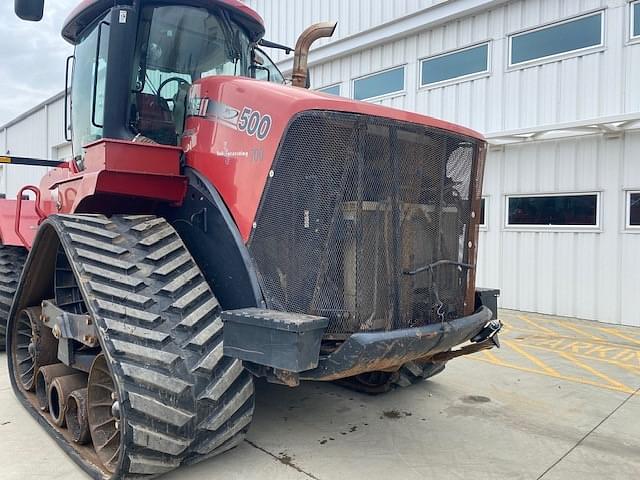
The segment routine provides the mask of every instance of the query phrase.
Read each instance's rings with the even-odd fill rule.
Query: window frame
[[[460,83],[490,76],[491,74],[492,48],[492,44],[491,40],[485,40],[461,48],[457,48],[439,53],[435,55],[419,58],[418,65],[418,90],[426,90]],[[470,73],[455,77],[430,83],[424,83],[423,78],[423,66],[424,62],[479,47],[487,44],[487,54],[486,69],[482,71]]]
[[[488,222],[490,200],[488,195],[483,195],[481,198],[481,202],[480,211],[478,214],[479,218],[479,222],[480,231],[489,231],[489,220]],[[481,211],[482,213],[482,201],[484,201],[484,223],[480,223],[480,221],[482,218]]]
[[[625,206],[624,211],[625,219],[624,223],[626,231],[634,233],[640,233],[640,225],[631,225],[631,194],[640,194],[640,188],[632,188],[624,190],[625,196]]]
[[[478,224],[481,232],[485,232],[489,230],[489,195],[483,195],[480,199],[480,210],[478,213]],[[482,203],[484,200],[484,223],[479,223],[482,219]]]
[[[342,96],[342,82],[338,83],[331,84],[321,87],[315,89],[316,92],[321,93],[333,95],[335,95],[336,94],[332,94],[325,91],[324,90],[332,88],[337,87],[339,92],[336,96]]]
[[[568,191],[556,192],[534,193],[521,193],[505,194],[504,210],[504,231],[526,231],[549,232],[577,232],[602,233],[602,191],[596,190],[587,190],[585,191]],[[591,195],[596,196],[596,220],[595,225],[552,225],[530,224],[513,224],[509,223],[509,199],[514,198],[545,197],[580,196],[586,195]]]
[[[368,74],[353,78],[351,81],[351,94],[352,99],[365,102],[369,102],[402,96],[407,94],[407,63],[373,72]],[[403,69],[403,85],[402,89],[386,93],[382,95],[360,99],[355,99],[355,87],[357,81],[362,80],[384,73],[399,69]]]
[[[579,14],[562,20],[558,20],[545,23],[532,28],[528,28],[513,32],[507,35],[508,42],[507,55],[507,71],[516,70],[533,66],[580,56],[585,54],[596,53],[602,51],[606,48],[606,14],[605,9],[601,8]],[[532,33],[592,16],[600,15],[601,25],[600,34],[600,43],[598,44],[536,58],[512,64],[513,38]]]
[[[640,32],[637,34],[634,33],[635,13],[635,6],[639,6],[640,9],[640,0],[633,0],[629,2],[629,43],[633,43],[640,42]]]

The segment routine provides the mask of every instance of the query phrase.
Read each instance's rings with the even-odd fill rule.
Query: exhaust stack
[[[310,26],[300,35],[296,44],[293,68],[292,81],[292,85],[301,88],[308,88],[307,84],[308,72],[308,55],[311,45],[320,38],[332,37],[338,22],[322,22]]]

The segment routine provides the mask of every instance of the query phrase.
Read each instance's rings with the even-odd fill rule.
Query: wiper
[[[284,50],[287,55],[294,51],[294,49],[285,45],[279,44],[268,40],[262,39],[258,41],[258,45],[269,48]]]
[[[225,42],[225,46],[229,59],[234,60],[239,60],[241,57],[241,53],[239,49],[237,49],[234,40],[233,30],[233,26],[228,13],[222,8],[220,17],[221,21],[221,25],[224,37]]]
[[[473,269],[476,267],[471,264],[463,263],[450,260],[439,260],[439,261],[423,266],[413,270],[403,271],[403,275],[415,275],[422,272],[427,271],[431,271],[435,268],[440,266],[449,265],[454,265],[466,269]]]

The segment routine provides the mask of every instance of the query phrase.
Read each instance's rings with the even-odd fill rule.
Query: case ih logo
[[[272,119],[269,115],[245,106],[241,111],[235,108],[221,102],[217,102],[205,97],[201,98],[195,97],[190,100],[187,112],[188,116],[195,116],[209,119],[220,123],[234,129],[245,133],[250,136],[254,136],[261,141],[265,140],[269,135],[272,123]]]

